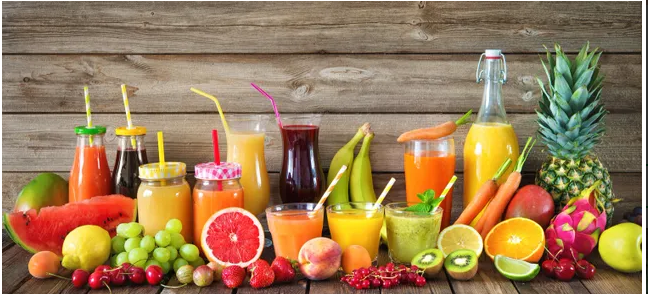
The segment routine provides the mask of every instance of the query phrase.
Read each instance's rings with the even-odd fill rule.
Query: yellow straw
[[[338,172],[333,181],[332,181],[327,189],[316,206],[313,210],[313,212],[315,212],[322,208],[323,205],[330,194],[333,190],[335,186],[342,176],[347,169],[347,165],[343,165],[339,171]]]
[[[439,197],[445,197],[448,193],[449,191],[452,187],[457,179],[457,176],[455,175],[453,175],[449,182]]]
[[[200,95],[210,99],[215,102],[218,111],[222,121],[223,127],[226,133],[226,135],[229,135],[230,131],[229,127],[225,118],[224,115],[223,111],[220,104],[218,100],[215,96],[208,94],[198,89],[191,87],[190,90]]]
[[[129,129],[133,129],[133,125],[130,112],[128,98],[126,86],[127,85],[123,84],[121,86],[123,101],[123,102],[125,109],[127,121],[127,128]],[[136,148],[136,142],[134,136],[133,138],[132,136],[131,141],[133,148]]]
[[[373,207],[373,210],[377,210],[379,205],[380,205],[391,189],[395,182],[395,178],[392,177],[386,186],[376,202]]]
[[[163,134],[162,130],[157,132],[158,144],[159,162],[161,167],[164,167],[165,163],[164,148],[163,138]]]
[[[86,111],[87,123],[87,127],[92,129],[93,125],[91,116],[91,112],[90,99],[88,86],[84,86],[84,94]],[[89,137],[89,142],[91,146],[93,143],[93,138],[91,134]]]

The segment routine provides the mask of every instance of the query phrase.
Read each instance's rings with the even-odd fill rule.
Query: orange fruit
[[[484,249],[488,256],[493,260],[495,255],[503,255],[512,258],[535,263],[539,261],[543,254],[545,243],[545,238],[543,228],[532,220],[525,218],[518,217],[503,221],[496,225],[488,234],[484,242]]]
[[[360,268],[367,268],[372,265],[372,261],[368,251],[362,246],[358,245],[349,245],[344,251],[342,257],[342,267],[345,273],[350,274],[354,270]]]

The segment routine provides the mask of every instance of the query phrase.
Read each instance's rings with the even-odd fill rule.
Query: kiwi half
[[[414,256],[411,262],[411,265],[415,265],[419,268],[424,270],[424,274],[426,278],[432,278],[436,276],[441,270],[444,263],[444,259],[442,251],[438,249],[427,249]]]
[[[473,250],[465,249],[461,249],[454,251],[447,256],[444,263],[445,268],[447,272],[453,279],[460,280],[469,280],[473,278],[476,274],[478,270],[478,258],[476,254]]]

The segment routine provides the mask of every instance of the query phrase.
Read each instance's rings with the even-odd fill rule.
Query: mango
[[[40,208],[48,206],[60,206],[66,204],[68,201],[68,183],[61,177],[52,173],[41,173],[33,179],[22,189],[17,198],[13,212],[21,211],[22,212],[32,209],[40,210]]]

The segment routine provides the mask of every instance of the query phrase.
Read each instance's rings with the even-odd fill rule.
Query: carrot
[[[453,134],[456,130],[458,126],[468,123],[472,110],[470,110],[459,119],[455,122],[449,121],[433,127],[417,129],[406,132],[400,135],[396,141],[400,143],[412,140],[427,140],[438,139]]]
[[[517,160],[514,170],[508,177],[506,181],[502,184],[482,217],[483,221],[483,226],[480,231],[482,238],[485,238],[492,228],[500,221],[501,217],[514,194],[519,187],[521,180],[521,170],[532,148],[535,143],[534,139],[530,137],[527,141],[522,153]]]
[[[483,209],[488,203],[496,193],[498,188],[497,182],[503,173],[507,170],[511,163],[511,159],[507,158],[507,160],[502,164],[493,177],[493,178],[485,182],[480,188],[475,195],[473,199],[467,206],[456,221],[455,224],[470,224],[474,219]]]

